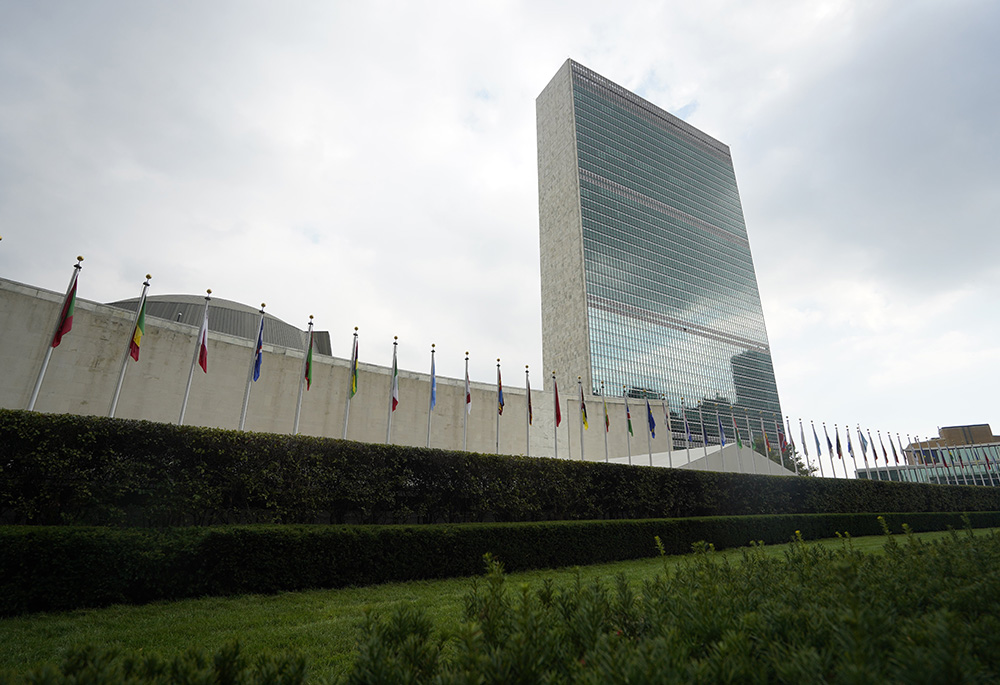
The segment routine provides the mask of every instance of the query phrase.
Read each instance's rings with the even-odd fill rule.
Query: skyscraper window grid
[[[707,400],[763,413],[766,420],[781,413],[753,265],[729,148],[583,67],[570,61],[573,127],[583,260],[590,368],[586,377],[592,393],[604,382],[607,388],[623,388],[635,395],[664,395],[676,411],[683,396],[688,406]],[[546,327],[543,315],[543,348]]]

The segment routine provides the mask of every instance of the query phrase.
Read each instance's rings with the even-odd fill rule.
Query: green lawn
[[[121,606],[56,614],[44,614],[0,620],[0,671],[22,672],[31,667],[58,660],[71,646],[87,644],[157,652],[168,657],[195,646],[212,652],[230,641],[238,641],[246,654],[254,655],[262,652],[292,650],[306,656],[313,679],[344,672],[350,664],[362,617],[368,609],[383,613],[398,603],[409,602],[425,610],[435,625],[447,630],[458,624],[462,610],[462,598],[469,588],[469,578],[389,584],[380,586],[230,598],[210,598],[137,606]],[[679,564],[683,557],[665,557],[583,567],[578,570],[585,581],[600,577],[608,579],[621,572],[633,583],[653,577],[667,565]],[[576,577],[574,568],[509,574],[509,585],[540,584],[543,578],[553,578],[558,585]],[[883,536],[853,539],[855,550],[880,552]],[[769,555],[783,554],[784,544],[765,548]],[[927,533],[916,536],[924,540],[934,540],[948,533]],[[809,543],[821,545],[843,545],[836,539]],[[738,549],[720,553],[739,555]]]

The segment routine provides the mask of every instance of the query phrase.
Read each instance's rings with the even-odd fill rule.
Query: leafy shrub
[[[41,525],[124,525],[153,527],[250,523],[378,523],[503,522],[824,513],[1000,511],[1000,488],[926,485],[893,482],[764,476],[467,453],[309,437],[244,432],[86,416],[44,414],[0,409],[0,523]]]
[[[570,566],[647,557],[656,553],[655,539],[665,554],[687,554],[695,541],[711,541],[717,549],[746,545],[750,541],[778,544],[796,533],[806,539],[830,537],[847,529],[855,535],[879,534],[881,527],[873,515],[842,515],[791,515],[611,521],[484,524],[447,524],[416,526],[271,526],[186,527],[160,530],[38,526],[0,527],[0,615],[59,610],[200,596],[264,593],[472,575],[478,571],[483,553],[492,552],[513,570]],[[958,514],[884,514],[888,526],[909,522],[914,531],[937,530],[963,525]],[[1000,526],[1000,512],[969,513],[970,526]]]
[[[502,564],[487,556],[487,576],[474,582],[465,600],[465,625],[454,635],[439,635],[419,612],[404,604],[386,619],[368,618],[353,670],[344,677],[345,683],[611,683],[720,683],[889,682],[912,683],[998,682],[1000,674],[1000,536],[973,536],[970,531],[929,545],[910,538],[901,545],[890,537],[885,555],[865,555],[853,550],[848,536],[840,550],[807,545],[796,535],[783,558],[767,558],[758,545],[744,550],[742,564],[717,559],[707,543],[683,565],[635,588],[621,576],[612,583],[573,584],[557,588],[548,582],[536,591],[512,591],[506,586]]]
[[[179,657],[168,660],[154,654],[123,653],[116,650],[84,646],[73,649],[58,667],[51,665],[41,667],[21,676],[0,677],[0,682],[9,684],[34,683],[49,685],[116,685],[127,683],[134,685],[180,683],[214,683],[232,685],[298,685],[306,680],[306,662],[301,658],[289,655],[263,657],[251,664],[243,654],[237,644],[230,644],[211,655],[194,649]]]

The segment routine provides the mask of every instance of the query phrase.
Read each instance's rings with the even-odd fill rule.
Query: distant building
[[[707,431],[717,441],[717,410],[726,431],[731,430],[733,413],[742,429],[747,413],[756,433],[763,424],[772,439],[781,411],[759,292],[733,165],[728,146],[572,60],[567,60],[537,99],[543,361],[547,376],[555,370],[561,383],[581,378],[586,393],[648,397],[664,397],[669,402],[675,434],[684,434],[679,409],[705,406]],[[699,418],[689,411],[689,422]]]
[[[1000,436],[993,435],[990,424],[974,424],[940,428],[938,437],[911,442],[903,451],[903,463],[884,467],[876,466],[857,471],[857,477],[875,480],[896,480],[914,482],[926,482],[956,485],[971,485],[1000,486]]]

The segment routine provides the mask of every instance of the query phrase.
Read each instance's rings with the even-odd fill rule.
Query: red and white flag
[[[204,316],[199,335],[199,342],[198,363],[206,374],[207,372],[207,363],[208,353],[207,342],[208,320],[208,307],[205,307]]]
[[[465,399],[466,409],[467,413],[471,413],[471,388],[469,378],[468,369],[466,365],[465,382]]]

